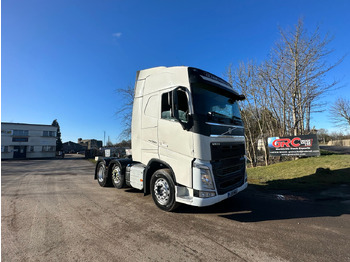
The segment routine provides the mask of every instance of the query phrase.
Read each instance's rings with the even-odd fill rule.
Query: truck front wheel
[[[168,169],[162,169],[158,170],[152,175],[151,180],[151,189],[152,197],[156,205],[161,209],[165,211],[172,211],[176,208],[178,207],[178,203],[176,203],[175,198],[175,185],[172,178],[171,179],[170,170]]]

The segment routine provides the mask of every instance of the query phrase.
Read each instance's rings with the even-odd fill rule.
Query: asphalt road
[[[334,146],[323,145],[319,146],[321,148],[319,149],[323,149],[331,152],[343,154],[350,154],[350,147],[348,146]]]
[[[251,188],[228,200],[211,207],[199,208],[184,206],[174,213],[166,213],[157,208],[153,202],[151,196],[144,196],[140,191],[129,189],[101,188],[93,178],[94,165],[83,159],[70,158],[61,160],[2,161],[1,174],[1,217],[2,221],[1,240],[1,249],[2,261],[319,261],[350,261],[350,210],[348,201],[332,200],[320,201],[280,200],[271,194],[259,192]]]

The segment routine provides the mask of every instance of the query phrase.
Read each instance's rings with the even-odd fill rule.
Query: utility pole
[[[105,143],[105,139],[106,133],[104,130],[104,147],[106,145]]]

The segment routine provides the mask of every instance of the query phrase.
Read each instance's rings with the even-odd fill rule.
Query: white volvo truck
[[[151,193],[155,204],[160,208],[166,211],[172,211],[181,203],[196,206],[207,206],[217,203],[234,195],[243,190],[247,187],[247,181],[244,130],[237,101],[246,98],[234,91],[231,85],[222,79],[210,73],[191,67],[181,66],[177,67],[159,67],[142,70],[137,73],[132,116],[132,159],[99,158],[96,164],[95,177],[102,188],[112,184],[117,188],[128,186],[144,191],[145,195]]]

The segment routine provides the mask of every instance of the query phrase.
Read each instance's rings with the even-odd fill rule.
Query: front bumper
[[[176,197],[177,202],[199,207],[208,206],[215,204],[233,196],[247,188],[248,184],[246,181],[243,185],[233,190],[221,195],[219,195],[212,197],[207,198],[191,197],[181,198],[183,197]]]

